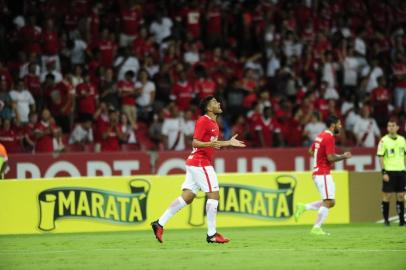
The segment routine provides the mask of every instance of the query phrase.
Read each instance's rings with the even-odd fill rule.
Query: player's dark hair
[[[340,119],[335,115],[333,114],[329,114],[331,115],[328,115],[327,119],[326,117],[325,123],[328,129],[329,128],[330,128],[331,125],[334,124],[338,123]]]
[[[203,115],[207,113],[207,107],[209,103],[213,98],[214,100],[214,96],[208,96],[206,97],[200,101],[199,107],[201,112],[201,115]]]

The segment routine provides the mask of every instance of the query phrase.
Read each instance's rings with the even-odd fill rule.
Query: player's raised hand
[[[238,135],[239,134],[235,134],[229,141],[229,145],[235,147],[246,147],[245,143],[242,141],[236,139],[236,138]]]

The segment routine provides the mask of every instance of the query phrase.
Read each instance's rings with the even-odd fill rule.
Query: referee
[[[391,195],[395,192],[397,197],[396,207],[399,218],[399,225],[403,227],[405,222],[404,215],[405,178],[405,165],[406,161],[405,156],[406,152],[406,142],[405,138],[397,133],[399,127],[396,122],[397,121],[390,119],[387,125],[388,134],[381,138],[378,147],[377,154],[382,170],[383,185],[382,188],[382,211],[386,227],[390,225],[389,219],[389,204]]]

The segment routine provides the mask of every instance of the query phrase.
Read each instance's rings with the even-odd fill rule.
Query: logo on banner
[[[144,222],[147,217],[147,202],[150,185],[149,181],[141,179],[135,179],[129,182],[130,193],[124,193],[90,188],[72,187],[64,187],[54,188],[42,191],[38,197],[40,212],[39,229],[45,231],[51,231],[55,229],[55,221],[62,218],[87,218],[103,221],[124,224],[135,224]]]
[[[291,175],[278,175],[273,181],[275,184],[275,188],[268,188],[249,185],[243,185],[228,183],[220,185],[220,199],[218,209],[219,213],[238,215],[256,219],[283,220],[290,218],[293,214],[293,209],[294,195],[297,179]],[[204,225],[205,207],[206,197],[203,195],[196,198],[190,208],[189,220],[189,224],[195,226],[200,226]]]

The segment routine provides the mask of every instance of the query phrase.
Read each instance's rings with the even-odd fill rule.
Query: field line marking
[[[138,248],[129,249],[127,248],[101,248],[97,249],[87,249],[86,252],[117,252],[136,251],[159,252],[173,252],[206,253],[218,253],[219,251],[226,252],[245,252],[250,251],[259,252],[263,251],[264,252],[346,252],[363,253],[396,252],[406,252],[406,249],[386,249],[381,250],[377,249],[310,249],[301,249],[285,248],[287,249],[279,248],[262,249],[244,248],[239,248],[221,249],[223,250],[215,249],[211,250],[191,249],[185,249],[169,248],[165,249],[159,248],[144,248],[146,249]],[[49,254],[68,253],[72,253],[83,252],[82,249],[70,249],[66,250],[43,250],[39,251],[25,250],[1,250],[0,257],[3,255],[28,254]]]

